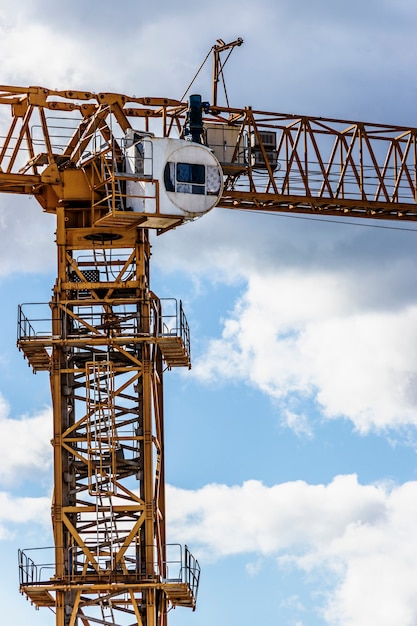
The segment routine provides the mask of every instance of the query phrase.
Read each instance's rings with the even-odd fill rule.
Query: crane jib
[[[248,107],[241,109],[210,106],[198,96],[191,96],[189,104],[168,99],[134,98],[119,94],[96,94],[67,91],[57,92],[39,88],[0,87],[0,106],[11,111],[10,124],[2,132],[3,142],[0,148],[0,192],[33,194],[47,212],[55,212],[58,205],[82,211],[84,223],[92,225],[117,222],[157,229],[161,232],[201,215],[211,208],[214,193],[190,186],[196,211],[190,210],[190,199],[183,195],[184,212],[181,216],[181,197],[171,194],[185,192],[166,188],[167,173],[156,144],[170,141],[194,152],[190,145],[198,144],[213,156],[213,166],[220,166],[221,192],[217,194],[216,204],[225,208],[364,217],[374,219],[416,220],[416,128],[256,111]],[[141,218],[120,215],[131,203],[125,194],[134,173],[144,189],[144,210]],[[142,138],[142,147],[146,152],[143,172],[128,170],[130,139],[135,133]],[[154,219],[141,219],[153,212]],[[197,165],[198,158],[193,155],[192,162]]]

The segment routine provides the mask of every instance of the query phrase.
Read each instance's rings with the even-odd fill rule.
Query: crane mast
[[[53,547],[19,552],[20,588],[35,606],[54,609],[57,626],[129,625],[166,626],[168,609],[178,606],[195,608],[200,572],[199,565],[186,546],[170,545],[166,538],[164,448],[163,376],[166,369],[191,366],[189,330],[181,302],[157,298],[150,286],[151,231],[160,234],[203,215],[216,205],[227,209],[413,221],[417,219],[416,188],[417,128],[309,117],[218,106],[217,85],[221,72],[219,53],[243,42],[239,39],[229,45],[219,40],[215,50],[215,102],[210,105],[193,95],[189,103],[169,99],[128,97],[122,94],[48,90],[40,87],[0,86],[0,109],[11,116],[0,147],[0,192],[33,195],[45,211],[56,216],[57,275],[51,303],[19,306],[18,346],[34,371],[49,371],[53,410],[54,495],[52,505]]]
[[[52,608],[56,613],[56,626],[74,626],[79,623],[165,625],[168,608],[178,606],[195,607],[200,567],[186,547],[167,545],[165,523],[163,369],[190,365],[188,326],[181,304],[172,300],[162,302],[149,288],[150,241],[148,228],[137,228],[143,217],[130,212],[117,218],[115,206],[134,175],[125,171],[117,178],[116,172],[122,165],[121,146],[114,141],[110,129],[109,108],[105,105],[75,131],[67,119],[61,119],[52,137],[41,108],[37,111],[43,132],[42,146],[47,152],[35,154],[36,141],[28,129],[28,111],[21,120],[33,173],[43,164],[44,173],[40,175],[38,198],[45,209],[56,214],[57,276],[48,312],[44,305],[19,306],[18,345],[35,372],[45,370],[50,374],[53,414],[54,491],[52,509],[54,548],[20,551],[19,558],[21,588],[33,604]],[[20,155],[22,132],[9,152],[8,168]],[[92,213],[100,219],[109,212],[106,226],[94,227]],[[64,152],[55,153],[64,134],[68,137]],[[37,126],[33,109],[30,116],[33,134]],[[83,170],[73,166],[83,158]]]

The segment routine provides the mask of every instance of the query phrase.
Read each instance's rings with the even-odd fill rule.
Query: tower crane
[[[7,124],[0,148],[0,192],[32,195],[46,212],[56,216],[57,275],[50,304],[20,305],[18,320],[18,346],[34,372],[49,371],[53,412],[53,455],[54,489],[52,505],[53,548],[19,551],[20,590],[37,607],[49,607],[56,613],[56,626],[132,625],[165,626],[171,607],[195,608],[201,567],[187,547],[169,544],[165,532],[165,499],[163,381],[165,370],[191,366],[189,328],[181,301],[160,299],[150,288],[151,233],[158,235],[202,216],[216,206],[224,209],[389,220],[417,221],[416,178],[417,128],[303,116],[223,106],[217,104],[217,83],[222,75],[221,54],[242,43],[240,39],[227,45],[220,39],[214,48],[213,103],[207,103],[194,93],[188,101],[79,91],[60,91],[37,87],[0,86],[1,119]]]

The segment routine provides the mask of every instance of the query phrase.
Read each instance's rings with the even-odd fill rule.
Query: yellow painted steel
[[[29,321],[22,313],[19,346],[35,371],[48,369],[50,374],[53,412],[54,489],[52,515],[55,549],[50,563],[32,561],[26,553],[21,554],[21,589],[36,606],[54,606],[57,626],[138,622],[144,626],[165,626],[168,608],[177,605],[195,608],[197,587],[184,572],[199,576],[198,564],[192,560],[190,569],[182,555],[177,563],[179,572],[172,581],[167,574],[164,474],[163,403],[162,383],[164,367],[189,366],[189,352],[181,337],[173,334],[163,338],[163,313],[160,300],[149,290],[150,243],[147,229],[112,229],[111,237],[91,237],[90,208],[86,209],[79,229],[69,207],[56,206],[57,277],[51,308],[51,334],[36,334],[36,320]],[[178,341],[182,348],[178,355]]]
[[[150,227],[161,233],[182,223],[184,218],[158,212],[159,180],[154,181],[156,213],[152,216],[124,211],[123,137],[129,128],[162,136],[181,137],[188,105],[174,100],[130,97],[120,94],[49,90],[44,88],[0,86],[0,107],[9,107],[10,121],[0,148],[0,192],[33,195],[45,211],[56,215],[57,276],[50,308],[50,331],[37,332],[35,318],[20,310],[18,345],[34,370],[49,371],[53,409],[54,492],[52,510],[54,548],[38,563],[32,553],[20,553],[20,588],[36,606],[54,607],[57,626],[136,623],[142,626],[165,626],[170,606],[195,607],[200,567],[185,547],[173,561],[168,557],[165,518],[163,370],[190,364],[189,337],[181,306],[176,310],[175,333],[165,326],[162,303],[149,288]],[[204,116],[206,140],[222,164],[225,188],[218,205],[229,209],[401,220],[417,220],[416,189],[417,129],[222,107],[215,103]],[[231,47],[219,40],[217,52]],[[217,66],[216,81],[222,68]]]
[[[218,205],[229,209],[404,220],[417,220],[416,176],[417,128],[253,110],[249,106],[241,109],[214,105],[204,117],[206,141],[221,162],[225,176],[223,194]],[[124,176],[114,166],[122,160],[121,138],[128,128],[155,132],[160,136],[181,137],[188,105],[174,100],[129,97],[125,95],[66,91],[56,92],[47,89],[0,86],[0,107],[10,105],[11,121],[0,150],[0,192],[35,195],[45,211],[55,213],[59,203],[72,207],[71,222],[81,228],[119,228],[126,233],[137,227],[149,227],[162,231],[179,225],[184,220],[177,216],[142,216],[119,210]],[[216,135],[225,133],[226,143],[217,144]],[[155,197],[157,202],[159,193],[155,179]],[[39,136],[32,138],[33,126]],[[88,205],[89,211],[79,209]]]

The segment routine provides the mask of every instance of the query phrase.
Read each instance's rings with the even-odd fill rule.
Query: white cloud
[[[324,546],[341,535],[350,523],[372,523],[385,514],[385,493],[382,487],[359,486],[355,476],[340,476],[328,485],[309,485],[301,480],[268,487],[255,480],[245,482],[242,486],[208,485],[198,491],[186,492],[170,486],[169,505],[172,532],[178,537],[186,535],[189,542],[204,546],[214,558],[243,552],[269,554],[292,548],[301,544],[319,546]]]
[[[249,20],[248,13],[251,6],[247,1],[234,2],[226,6],[218,0],[208,6],[189,2],[189,10],[182,4],[180,15],[177,7],[166,1],[159,3],[158,11],[145,13],[135,1],[126,2],[123,12],[114,9],[114,5],[104,2],[99,11],[80,1],[63,7],[57,14],[54,3],[22,1],[16,10],[0,0],[0,51],[3,61],[3,82],[7,84],[40,85],[53,89],[87,89],[91,91],[120,91],[130,95],[180,98],[210,48],[219,36],[215,5],[221,10],[224,23],[233,22],[233,40],[240,29],[247,30],[250,24],[261,20],[260,13]],[[205,76],[207,95],[210,91],[211,68],[207,66]],[[203,39],[199,27],[204,20],[205,34]]]
[[[249,575],[253,577],[254,576],[258,575],[259,573],[262,569],[263,560],[259,558],[255,561],[248,562],[245,567]]]
[[[54,217],[42,213],[40,205],[34,200],[27,197],[1,197],[0,202],[0,236],[1,240],[0,253],[0,277],[9,275],[18,272],[25,272],[30,273],[52,271],[56,263],[55,236],[54,238],[55,222]]]
[[[2,434],[0,440],[0,481],[4,484],[16,483],[25,480],[33,479],[35,473],[39,480],[45,477],[50,469],[52,460],[52,448],[50,442],[52,435],[52,413],[49,408],[39,412],[32,416],[25,415],[15,419],[10,417],[8,404],[0,394],[0,430]]]
[[[80,42],[58,32],[49,24],[23,12],[10,13],[0,19],[0,49],[4,65],[3,81],[15,85],[31,85],[36,84],[52,88],[62,88],[61,81],[68,79],[76,83],[80,80],[83,74],[83,65],[78,62],[83,47]]]
[[[412,540],[417,528],[417,483],[411,482],[397,486],[385,484],[363,486],[359,484],[355,476],[339,476],[327,485],[312,485],[299,481],[268,487],[257,481],[249,481],[240,486],[208,485],[197,491],[186,491],[171,487],[168,491],[168,509],[170,513],[170,533],[178,542],[186,540],[206,559],[217,559],[240,553],[275,558],[281,567],[291,566],[308,573],[317,591],[317,598],[325,598],[324,604],[316,607],[332,626],[364,626],[376,622],[381,626],[399,623],[403,626],[413,626],[417,618],[416,582],[412,575],[417,555],[417,546]],[[248,568],[256,573],[258,561]]]
[[[234,54],[225,69],[229,98],[243,97],[242,106],[250,105],[255,108],[303,112],[306,99],[315,104],[313,114],[330,114],[333,103],[337,103],[336,117],[358,106],[390,112],[390,104],[413,89],[409,77],[415,64],[415,52],[412,45],[414,7],[411,1],[369,3],[366,8],[357,0],[347,5],[334,5],[330,11],[326,1],[312,3],[264,0],[257,3],[257,11],[247,0],[214,1],[208,4],[183,1],[180,14],[177,6],[165,0],[159,2],[157,11],[145,12],[137,2],[126,0],[123,11],[104,1],[98,12],[94,6],[78,0],[61,6],[59,13],[51,0],[22,0],[17,7],[0,0],[0,50],[3,61],[3,82],[11,84],[43,84],[47,87],[98,90],[117,90],[138,95],[156,95],[168,97],[180,97],[205,55],[219,36],[229,42],[241,35],[246,44]],[[205,97],[210,97],[211,68],[209,64],[203,78],[193,88],[205,91]],[[373,87],[381,97],[360,97],[364,83]],[[387,66],[391,69],[390,80],[395,82],[398,92],[393,94],[387,86]],[[413,107],[402,97],[400,112]],[[241,80],[242,67],[251,80]],[[378,9],[378,19],[373,18]]]
[[[417,364],[417,304],[406,304],[393,311],[388,297],[388,302],[375,304],[372,297],[367,301],[361,293],[375,277],[362,272],[356,279],[354,272],[294,271],[279,271],[274,275],[250,273],[247,290],[237,303],[232,314],[225,320],[221,338],[211,340],[207,351],[194,366],[194,375],[205,381],[232,380],[247,381],[281,403],[283,415],[290,426],[308,433],[307,417],[292,410],[293,395],[318,402],[326,418],[348,417],[360,432],[417,424],[416,413],[417,395],[415,391]],[[375,276],[382,291],[384,277]]]
[[[344,562],[344,573],[325,611],[328,622],[337,626],[364,626],[372,622],[384,625],[399,623],[406,625],[415,623],[417,615],[416,591],[412,574],[416,557],[415,543],[412,539],[417,518],[417,508],[415,504],[416,483],[407,483],[393,490],[386,499],[386,515],[376,524],[354,524],[347,528],[344,537],[328,546],[326,559]],[[313,559],[322,560],[323,554],[317,554]]]
[[[50,498],[44,497],[15,497],[5,491],[0,491],[0,540],[10,540],[17,531],[17,526],[24,524],[39,524],[49,530],[50,524],[50,511],[51,503]]]

